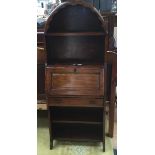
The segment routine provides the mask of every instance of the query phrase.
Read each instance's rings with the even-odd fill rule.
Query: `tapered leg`
[[[111,137],[112,138],[113,137],[114,123],[114,115],[115,109],[114,102],[112,102],[110,103],[109,112],[109,130],[107,136]]]
[[[103,152],[105,152],[105,145],[103,143]]]
[[[103,114],[103,152],[105,152],[105,122],[106,110],[105,111],[106,107],[105,109],[105,103],[106,103],[104,99],[104,103]]]
[[[53,140],[50,140],[50,150],[54,149],[53,148]]]
[[[51,123],[51,117],[50,108],[48,106],[48,115],[49,125],[49,129],[50,143],[50,150],[54,149],[53,148],[53,140],[52,136]]]
[[[103,152],[105,152],[105,138],[103,141]]]

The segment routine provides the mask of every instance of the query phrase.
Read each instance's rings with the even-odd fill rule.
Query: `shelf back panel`
[[[46,37],[47,43],[46,41],[47,55],[47,62],[48,64],[63,63],[76,64],[74,63],[88,64],[97,63],[102,64],[104,61],[104,36],[80,36],[57,36],[59,37],[53,36],[48,36]]]

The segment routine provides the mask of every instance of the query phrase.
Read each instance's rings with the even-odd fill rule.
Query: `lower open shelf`
[[[98,108],[78,107],[77,108],[73,107],[50,107],[50,112],[51,118],[53,123],[66,123],[70,124],[72,123],[90,124],[102,125],[103,123],[103,108]]]
[[[103,139],[103,125],[81,124],[65,124],[67,123],[58,124],[54,123],[52,130],[53,129],[52,136],[53,134],[53,139],[62,140],[69,140],[80,141],[78,140],[83,141],[87,141],[91,140],[96,141],[102,141]]]
[[[54,120],[53,123],[62,123],[73,124],[77,123],[75,124],[88,124],[101,125],[104,123],[102,122],[98,122],[84,121],[70,121],[64,120],[66,121],[62,120],[63,121],[59,120],[61,121]]]

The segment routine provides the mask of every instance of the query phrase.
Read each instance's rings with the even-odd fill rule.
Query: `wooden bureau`
[[[37,86],[38,90],[37,94],[38,98],[38,109],[47,109],[46,106],[47,106],[46,103],[47,102],[45,92],[45,69],[46,57],[44,49],[44,28],[38,28],[37,31],[37,45],[38,49],[37,58],[38,58],[37,65]],[[106,89],[107,94],[107,98],[109,113],[109,120],[108,131],[107,135],[111,137],[113,137],[114,121],[115,102],[115,89],[116,85],[114,83],[113,85],[112,74],[112,68],[116,68],[117,64],[113,61],[117,61],[117,54],[112,52],[111,53],[107,52],[105,53],[107,54],[110,60],[111,61],[107,60],[108,64],[107,69],[107,82],[106,80],[107,87],[107,91]],[[101,14],[104,20],[105,26],[108,36],[108,50],[115,50],[114,45],[109,41],[113,40],[111,39],[113,36],[114,26],[117,26],[117,15],[116,15],[112,13],[103,13]],[[115,57],[115,60],[112,59],[112,57]]]
[[[103,142],[103,151],[105,151],[105,112],[106,90],[106,76],[107,66],[104,60],[108,44],[107,43],[107,35],[104,26],[104,22],[101,16],[95,8],[88,4],[78,0],[74,2],[65,2],[58,6],[51,14],[46,23],[45,30],[45,50],[47,58],[45,73],[45,85],[47,100],[49,118],[50,148],[53,149],[53,140],[69,140],[92,141]]]

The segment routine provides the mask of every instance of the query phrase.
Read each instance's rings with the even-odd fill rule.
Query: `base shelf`
[[[91,141],[92,142],[100,142],[103,140],[101,138],[95,139],[90,138],[86,138],[84,139],[83,137],[79,138],[81,137],[75,138],[77,137],[71,138],[59,137],[55,137],[54,139],[62,141],[74,141],[87,142]]]
[[[93,140],[98,141],[102,141],[103,137],[103,128],[102,124],[101,126],[96,125],[84,124],[68,124],[62,123],[64,124],[55,124],[53,127],[53,139],[71,140],[77,140],[84,141]]]
[[[84,124],[97,125],[101,125],[104,123],[102,122],[97,122],[83,121],[69,121],[65,120],[67,121],[62,120],[61,122],[61,120],[57,121],[58,120],[54,120],[51,122],[61,124],[61,123],[72,124]]]

